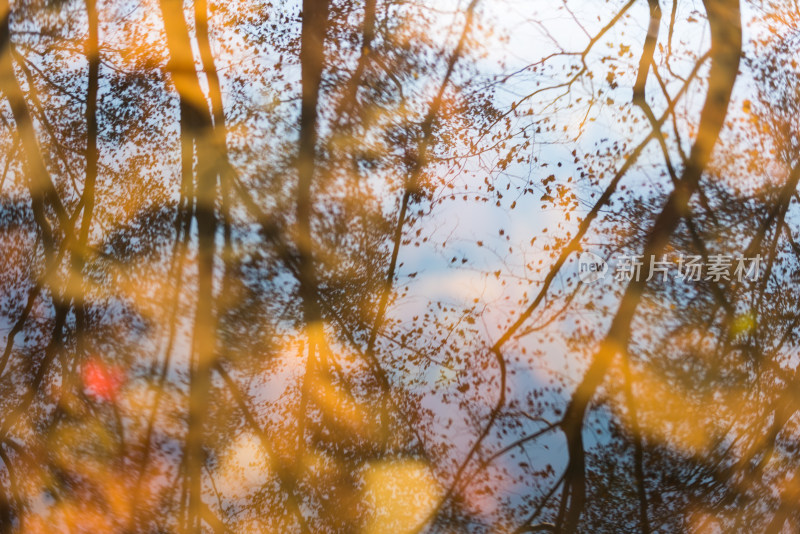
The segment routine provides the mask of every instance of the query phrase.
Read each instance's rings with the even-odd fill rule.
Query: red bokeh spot
[[[82,375],[86,393],[90,396],[98,400],[109,401],[113,401],[125,380],[124,370],[118,366],[111,366],[104,363],[98,359],[92,359],[84,365]]]

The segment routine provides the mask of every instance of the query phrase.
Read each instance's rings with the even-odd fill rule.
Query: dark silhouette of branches
[[[780,532],[797,527],[798,313],[795,288],[800,277],[798,128],[798,12],[793,2],[770,0],[749,11],[736,0],[703,0],[704,14],[687,5],[619,0],[603,6],[573,0],[526,5],[498,0],[442,4],[432,0],[305,0],[299,3],[158,0],[155,11],[124,2],[34,0],[0,4],[0,146],[5,154],[0,179],[0,327],[6,336],[0,362],[0,518],[1,532],[465,532]]]
[[[729,3],[710,1],[705,3],[712,37],[709,87],[698,127],[698,133],[680,181],[668,198],[661,212],[655,220],[644,247],[644,257],[648,262],[654,256],[660,256],[667,240],[678,225],[699,185],[700,178],[710,159],[712,150],[722,129],[730,97],[737,74],[742,45],[741,26],[738,1]],[[629,283],[607,335],[592,360],[581,382],[573,394],[563,420],[562,426],[568,443],[569,460],[563,502],[569,497],[569,509],[558,519],[557,528],[570,532],[576,529],[585,504],[585,464],[582,425],[587,407],[607,372],[613,358],[626,344],[630,334],[630,326],[646,282],[642,280]]]

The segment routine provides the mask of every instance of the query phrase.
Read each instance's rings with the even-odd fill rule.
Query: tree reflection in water
[[[38,0],[2,2],[0,33],[0,165],[0,331],[0,523],[4,532],[506,532],[782,532],[800,529],[798,462],[798,241],[798,9],[784,0],[704,0],[700,3],[479,0],[395,0],[271,2]],[[608,270],[590,280],[581,273],[577,257],[608,262]],[[758,269],[737,271],[737,258],[759,261]],[[706,270],[685,277],[689,259]]]

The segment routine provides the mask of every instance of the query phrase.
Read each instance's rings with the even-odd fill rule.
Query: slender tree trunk
[[[738,0],[704,0],[711,33],[711,63],[708,92],[701,114],[697,136],[681,179],[669,196],[648,237],[643,252],[645,263],[643,269],[648,269],[651,257],[661,255],[669,239],[688,210],[690,199],[697,190],[701,176],[710,161],[711,153],[723,126],[732,91],[737,75],[742,46],[742,27]],[[583,422],[588,406],[606,375],[612,361],[617,354],[623,353],[630,337],[631,323],[646,285],[644,277],[629,283],[609,330],[583,378],[573,394],[561,425],[566,437],[569,460],[566,470],[566,489],[564,499],[570,498],[570,504],[562,527],[564,532],[576,532],[585,504],[586,491],[584,447],[582,438]]]
[[[76,247],[72,255],[72,264],[73,276],[80,278],[81,289],[74,302],[76,318],[76,344],[78,361],[86,355],[87,308],[85,298],[86,288],[82,278],[87,254],[88,239],[94,211],[96,184],[99,156],[97,143],[98,135],[97,102],[100,60],[99,47],[99,26],[96,0],[85,0],[88,23],[88,38],[85,46],[88,65],[88,74],[86,98],[86,120],[87,136],[85,156],[86,164],[83,195],[83,214]],[[74,381],[74,377],[70,377],[70,383]]]
[[[189,488],[189,532],[200,528],[203,507],[202,494],[202,472],[205,459],[203,444],[204,421],[207,414],[212,369],[216,355],[217,346],[213,287],[216,225],[215,203],[219,158],[213,139],[213,124],[206,99],[201,89],[195,65],[188,28],[184,17],[182,3],[178,0],[161,0],[161,7],[170,55],[170,71],[180,97],[182,162],[184,176],[191,168],[192,145],[196,159],[195,218],[198,234],[198,268],[197,299],[192,342],[192,364],[190,376],[188,431],[185,452],[185,462]]]
[[[27,185],[31,200],[34,218],[40,232],[45,251],[45,272],[40,284],[46,284],[55,273],[67,246],[74,245],[73,224],[59,196],[52,178],[46,166],[37,139],[31,115],[13,66],[10,21],[11,12],[8,0],[0,0],[0,83],[0,88],[9,102],[13,118],[20,136],[21,144],[28,167]],[[52,335],[38,369],[19,404],[4,417],[0,429],[0,437],[4,437],[26,412],[33,401],[40,386],[62,346],[65,323],[70,307],[70,301],[64,299],[58,287],[51,287],[55,313]],[[54,212],[58,226],[54,229],[46,211],[48,207]],[[58,233],[64,235],[59,247],[57,241]],[[3,358],[4,364],[8,357],[4,354]]]
[[[311,191],[315,173],[317,153],[318,105],[324,62],[324,40],[327,29],[329,0],[303,0],[300,54],[301,72],[301,101],[299,143],[296,166],[298,177],[295,212],[299,291],[303,309],[303,323],[306,330],[307,348],[306,368],[298,411],[297,450],[294,461],[295,477],[299,476],[299,468],[305,448],[305,414],[309,387],[313,386],[314,376],[321,371],[317,355],[322,353],[324,345],[321,309],[317,297],[317,285],[311,222],[313,206]]]

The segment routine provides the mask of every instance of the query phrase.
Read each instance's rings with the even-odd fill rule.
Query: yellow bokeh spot
[[[733,334],[741,334],[748,333],[752,331],[756,324],[754,314],[750,312],[738,316],[734,321],[732,329]]]
[[[427,465],[420,461],[413,460],[401,461],[396,460],[381,463],[370,467],[365,474],[365,499],[372,511],[371,517],[366,526],[364,532],[370,534],[399,534],[413,531],[433,509],[441,493],[441,489]]]

